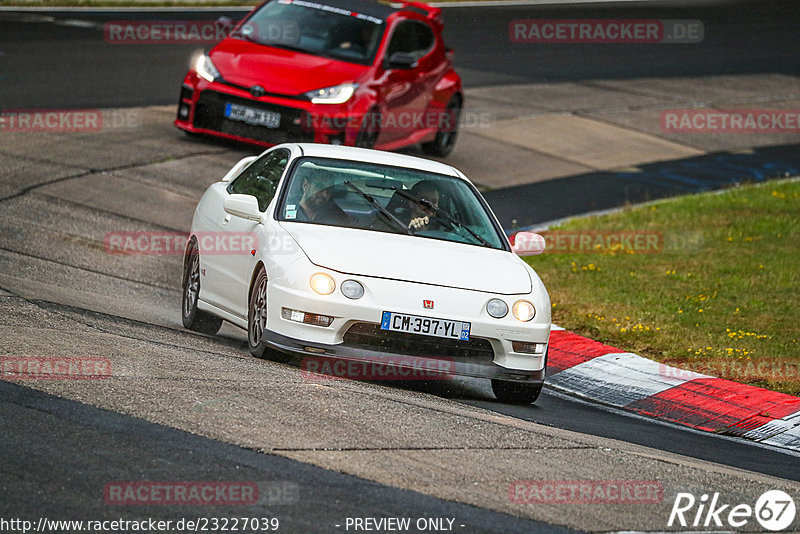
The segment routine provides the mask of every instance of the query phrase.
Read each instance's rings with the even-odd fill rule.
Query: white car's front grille
[[[446,358],[477,360],[486,363],[492,362],[494,358],[494,352],[490,343],[487,339],[479,338],[472,338],[468,341],[451,340],[437,337],[381,330],[380,325],[371,323],[356,323],[350,327],[343,337],[346,344],[367,345],[375,351],[424,357],[437,358],[448,357]]]

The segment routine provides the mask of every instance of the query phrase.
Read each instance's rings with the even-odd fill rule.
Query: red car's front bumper
[[[291,97],[267,94],[257,98],[250,94],[248,90],[224,83],[214,82],[208,83],[189,73],[186,77],[181,89],[175,126],[188,132],[210,135],[232,140],[266,146],[272,146],[286,142],[309,142],[354,145],[364,113],[355,112],[343,105],[318,105],[302,97]],[[281,114],[278,127],[268,127],[231,119],[225,116],[226,104],[237,104],[263,111]]]

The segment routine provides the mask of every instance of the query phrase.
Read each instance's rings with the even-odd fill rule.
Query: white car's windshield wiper
[[[397,227],[402,229],[407,235],[413,235],[412,231],[401,221],[395,216],[387,210],[372,196],[362,190],[350,181],[346,179],[343,183],[352,189],[371,205],[379,210],[379,212],[385,216],[389,220],[393,222]]]
[[[479,241],[482,245],[492,248],[495,248],[486,240],[467,226],[457,219],[453,217],[445,211],[435,206],[429,201],[425,199],[417,199],[414,196],[395,186],[388,187],[393,190],[402,197],[418,205],[431,210],[448,224],[456,233],[460,229],[464,229],[473,237]]]

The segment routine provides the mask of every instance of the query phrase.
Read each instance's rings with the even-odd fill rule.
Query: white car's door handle
[[[223,224],[227,224],[229,223],[231,219],[231,215],[229,214],[228,214],[224,217]]]

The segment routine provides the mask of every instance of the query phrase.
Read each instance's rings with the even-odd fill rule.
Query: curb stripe
[[[703,430],[717,432],[741,425],[746,426],[750,430],[754,426],[747,423],[756,418],[757,428],[769,422],[800,410],[800,398],[783,394],[718,378],[706,378],[690,381],[629,405],[627,408],[644,415],[654,416]]]
[[[571,332],[562,329],[551,331],[550,335],[548,359],[548,376],[553,375],[599,356],[611,353],[621,353],[621,350],[589,339]]]
[[[783,448],[800,451],[800,397],[798,397],[672,367],[598,342],[554,326],[551,332],[547,364],[548,383],[571,394],[634,412],[700,430],[736,436]]]
[[[657,395],[666,390],[670,390],[686,382],[687,378],[674,377],[660,371],[661,364],[632,353],[612,353],[597,357],[557,374],[551,381],[557,386],[576,391],[595,400],[620,407],[626,407],[635,402],[650,398],[657,398]]]

